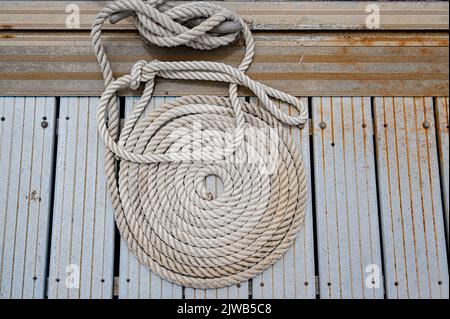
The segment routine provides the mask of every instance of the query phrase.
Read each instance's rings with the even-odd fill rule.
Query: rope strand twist
[[[205,2],[186,3],[169,8],[162,0],[119,0],[108,4],[99,13],[93,22],[91,35],[94,50],[100,65],[106,88],[99,101],[97,116],[99,134],[106,146],[105,165],[108,192],[112,201],[117,226],[128,247],[140,261],[158,275],[180,285],[199,288],[217,288],[239,283],[256,275],[275,263],[292,244],[304,219],[307,191],[305,171],[300,153],[288,136],[283,125],[301,125],[307,121],[307,111],[299,99],[251,79],[245,73],[252,61],[254,53],[254,42],[251,32],[243,20],[230,11],[217,5]],[[244,58],[237,68],[223,63],[204,61],[181,61],[177,62],[137,61],[129,74],[115,79],[101,39],[101,27],[107,21],[114,23],[131,16],[140,34],[152,44],[162,47],[188,46],[200,50],[210,50],[234,43],[241,33],[245,44]],[[214,81],[229,83],[229,96],[185,96],[166,103],[150,111],[146,110],[152,97],[156,76],[169,79]],[[143,94],[128,116],[119,134],[119,108],[116,97],[117,91],[126,88],[137,89],[145,83]],[[223,193],[214,197],[206,188],[205,179],[209,176],[215,176],[223,183]],[[241,101],[238,97],[238,86],[245,86],[258,97],[259,106]],[[282,101],[298,110],[296,117],[286,114],[278,106]]]

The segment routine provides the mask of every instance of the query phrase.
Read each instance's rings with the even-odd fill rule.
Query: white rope
[[[91,33],[93,44],[105,81],[106,89],[100,99],[97,115],[99,133],[106,146],[105,165],[108,190],[114,207],[117,226],[131,251],[155,273],[180,285],[201,288],[221,287],[238,283],[250,278],[275,263],[291,245],[303,221],[307,195],[305,173],[301,157],[281,124],[300,125],[307,121],[307,110],[297,98],[252,80],[245,73],[254,56],[254,42],[248,26],[232,12],[217,5],[205,2],[186,3],[171,8],[159,0],[118,0],[107,5],[94,20]],[[113,23],[130,16],[142,36],[154,45],[168,47],[183,45],[202,50],[209,50],[233,43],[241,32],[245,43],[245,55],[237,69],[227,64],[205,61],[184,61],[180,62],[138,61],[128,74],[115,80],[101,40],[101,28],[107,19]],[[145,112],[153,93],[156,76],[180,80],[203,80],[229,83],[229,96],[225,98],[214,96],[185,96],[164,104],[149,112]],[[143,95],[128,117],[119,135],[119,113],[116,97],[117,90],[128,88],[136,89],[145,82]],[[224,192],[216,197],[206,190],[204,180],[209,175],[218,176],[224,185]],[[238,86],[245,86],[258,97],[260,107],[238,100]],[[298,111],[298,117],[283,113],[278,106],[279,102],[287,103]],[[275,104],[271,98],[280,101]]]

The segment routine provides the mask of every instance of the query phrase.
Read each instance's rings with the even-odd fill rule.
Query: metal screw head
[[[423,128],[427,129],[430,128],[430,123],[428,121],[424,121],[422,125],[423,127]]]
[[[46,128],[48,127],[48,122],[44,120],[42,121],[41,122],[41,127],[45,129]]]
[[[326,124],[325,122],[321,121],[319,124],[319,128],[324,129],[325,129],[327,125]]]
[[[362,125],[362,128],[366,128],[367,126],[366,122],[365,124],[364,122]]]

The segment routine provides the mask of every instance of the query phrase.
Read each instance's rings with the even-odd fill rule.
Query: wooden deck
[[[303,129],[286,128],[302,153],[308,174],[309,198],[305,222],[294,244],[276,264],[248,282],[221,289],[191,289],[172,284],[151,273],[130,254],[115,228],[113,212],[106,190],[104,171],[104,146],[97,134],[95,115],[103,84],[89,43],[88,28],[93,15],[103,4],[96,2],[76,1],[87,14],[82,16],[81,29],[67,30],[64,26],[64,7],[61,1],[43,1],[40,6],[30,7],[28,1],[5,1],[0,11],[0,298],[242,298],[449,298],[449,178],[448,3],[419,4],[382,4],[388,18],[379,31],[364,31],[364,4],[326,4],[327,15],[320,11],[321,3],[297,3],[263,4],[232,2],[224,3],[246,17],[255,33],[257,56],[249,74],[256,79],[301,97],[309,110],[309,122]],[[242,45],[220,49],[218,54],[161,50],[144,44],[125,21],[106,32],[107,44],[117,74],[128,72],[135,61],[142,58],[175,59],[201,58],[236,64],[242,54]],[[157,95],[150,107],[183,94],[224,94],[224,87],[164,82],[156,87]],[[128,91],[119,94],[124,119],[138,98]],[[308,12],[308,18],[295,18],[294,13],[283,19],[286,12]],[[210,178],[208,187],[220,192],[220,183]],[[241,91],[243,100],[258,103],[256,98]]]
[[[309,177],[310,197],[306,221],[294,245],[278,263],[250,281],[237,286],[214,290],[184,289],[159,278],[138,263],[115,234],[113,212],[106,193],[103,169],[103,145],[97,136],[95,117],[97,97],[2,97],[0,101],[0,168],[2,175],[0,187],[1,271],[0,292],[2,298],[112,298],[115,294],[120,298],[306,298],[449,298],[447,249],[448,231],[448,98],[396,98],[316,97],[304,100],[311,108],[310,124],[302,130],[290,128],[291,136],[302,151]],[[129,96],[122,100],[124,109],[128,111],[136,99]],[[168,98],[161,97],[152,102],[157,104]]]

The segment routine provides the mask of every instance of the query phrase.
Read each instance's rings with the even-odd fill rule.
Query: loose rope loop
[[[195,2],[169,7],[161,0],[119,0],[109,4],[99,12],[93,23],[91,35],[94,49],[101,67],[106,88],[100,99],[97,114],[99,133],[106,146],[105,163],[108,191],[112,201],[117,225],[130,250],[156,274],[181,285],[202,288],[221,287],[237,283],[252,277],[274,263],[292,243],[303,220],[306,201],[306,179],[301,156],[284,131],[282,124],[293,125],[305,124],[308,112],[299,99],[250,79],[245,73],[252,61],[254,53],[254,42],[250,30],[243,20],[230,11],[217,5],[205,2]],[[208,50],[233,43],[241,32],[245,45],[245,56],[237,68],[223,63],[200,61],[163,62],[155,60],[149,62],[141,60],[135,63],[130,73],[115,80],[101,40],[101,27],[107,20],[114,23],[131,16],[136,27],[147,41],[161,47],[189,46],[195,49]],[[203,80],[229,83],[229,98],[209,96],[185,96],[165,104],[146,114],[145,110],[151,99],[156,76],[179,80]],[[119,136],[119,113],[116,101],[116,91],[126,88],[136,89],[145,82],[144,93],[129,115]],[[219,176],[224,186],[224,193],[215,198],[207,191],[202,181],[209,175]],[[240,101],[238,97],[238,86],[245,86],[259,98],[260,107]],[[298,112],[297,116],[286,115],[271,99],[292,105]],[[257,163],[249,161],[256,153],[258,159]],[[116,171],[117,159],[120,165],[118,177]],[[190,138],[200,131],[200,138]],[[200,153],[194,145],[201,146]]]

